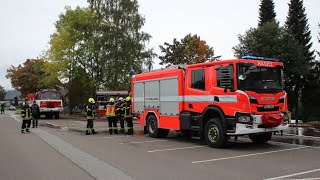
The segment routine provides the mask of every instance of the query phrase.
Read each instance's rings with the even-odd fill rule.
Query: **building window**
[[[205,73],[203,69],[199,69],[201,70],[193,70],[191,73],[191,88],[202,90],[205,90]]]

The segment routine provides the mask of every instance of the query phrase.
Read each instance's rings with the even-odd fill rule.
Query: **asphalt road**
[[[11,127],[11,137],[0,132],[1,147],[5,143],[11,144],[11,148],[1,149],[1,161],[0,180],[17,172],[24,174],[17,164],[7,168],[2,162],[8,162],[9,157],[3,157],[3,152],[16,148],[20,149],[30,143],[23,143],[19,137],[32,138],[32,149],[39,150],[40,147],[47,150],[42,152],[43,156],[38,162],[23,158],[14,159],[16,162],[21,161],[22,166],[28,164],[32,167],[39,165],[50,166],[44,162],[47,152],[53,153],[50,157],[50,165],[64,170],[64,175],[58,170],[43,171],[49,175],[59,172],[61,176],[54,179],[80,179],[93,177],[97,179],[137,179],[141,180],[190,179],[301,179],[320,179],[320,147],[300,145],[278,141],[281,137],[276,137],[267,144],[257,145],[252,143],[246,138],[239,138],[237,142],[230,142],[226,149],[211,149],[198,139],[185,139],[177,136],[172,132],[169,138],[159,139],[151,138],[145,135],[136,136],[110,135],[101,132],[97,135],[87,136],[82,132],[70,131],[70,128],[85,126],[83,122],[75,121],[56,120],[50,122],[62,125],[62,129],[55,129],[44,127],[30,134],[22,135],[18,133],[19,124],[12,118],[3,119],[0,115],[0,121],[7,122],[2,127]],[[22,150],[6,152],[13,158]],[[102,129],[106,128],[105,123],[95,123]],[[78,175],[82,172],[81,178],[73,177],[74,173]],[[43,179],[41,175],[31,179]],[[12,179],[26,179],[19,176]],[[30,167],[31,175],[39,171],[33,172]],[[319,137],[312,140],[318,142]],[[30,153],[30,159],[34,154]],[[8,169],[3,170],[2,166]],[[24,146],[20,147],[20,142]],[[300,139],[305,137],[296,137]]]
[[[9,111],[6,115],[0,114],[1,131],[0,132],[0,179],[16,180],[20,179],[22,180],[27,179],[40,180],[44,179],[48,180],[53,179],[68,180],[72,179],[83,180],[91,180],[93,178],[75,164],[63,156],[32,132],[27,134],[20,134],[20,127],[22,125],[9,116]]]

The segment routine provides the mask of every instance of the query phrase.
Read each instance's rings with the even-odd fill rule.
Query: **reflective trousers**
[[[116,134],[118,134],[117,122],[118,118],[115,116],[113,117],[107,117],[109,126],[109,133],[112,134],[113,134],[113,132]]]

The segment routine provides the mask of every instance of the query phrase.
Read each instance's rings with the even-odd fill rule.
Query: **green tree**
[[[274,4],[273,0],[261,0],[261,2],[259,10],[259,24],[257,25],[262,26],[264,23],[272,21],[276,21],[275,18],[276,18],[276,14],[274,10]]]
[[[319,113],[320,105],[320,60],[318,59],[312,63],[312,66],[308,75],[306,79],[308,80],[306,85],[302,92],[302,103],[304,108],[303,109],[303,114],[304,120],[308,121],[311,120],[318,120],[319,122],[320,116],[320,111]],[[317,33],[319,34],[318,39],[319,45],[320,43],[320,31]],[[318,57],[319,59],[320,55],[320,51],[317,51]],[[319,28],[320,30],[320,24],[318,24]]]
[[[214,57],[214,52],[213,48],[208,46],[205,41],[200,39],[201,38],[197,35],[193,35],[189,34],[179,41],[175,38],[174,37],[173,44],[166,43],[165,41],[164,46],[160,45],[161,53],[165,54],[163,56],[159,56],[160,61],[161,59],[160,65],[167,65],[167,67],[172,65],[185,64],[190,64],[199,63],[207,61],[214,59],[216,59],[219,57]]]
[[[289,10],[286,22],[285,21],[285,26],[289,29],[291,34],[298,42],[302,47],[303,49],[302,48],[303,55],[302,60],[309,64],[309,72],[307,73],[312,73],[312,67],[313,69],[315,63],[314,58],[314,50],[311,50],[312,45],[311,38],[311,32],[309,29],[307,14],[305,13],[305,9],[303,5],[303,0],[291,0],[289,4]],[[300,98],[305,99],[308,97],[301,97],[302,94],[307,95],[309,94],[307,93],[303,93],[303,91],[313,87],[308,87],[314,85],[310,84],[312,80],[308,78],[312,78],[313,74],[306,74],[308,75],[303,75],[298,77],[296,77],[300,79],[301,84],[297,84],[296,90],[295,91],[295,95],[297,99],[296,105],[295,108],[296,115],[299,115],[299,110],[298,106],[299,100]]]
[[[5,89],[0,85],[0,101],[3,101],[5,97],[6,93]]]
[[[305,58],[306,61],[311,62],[314,60],[314,51],[311,50],[312,45],[311,38],[311,32],[309,29],[307,14],[305,13],[305,9],[303,5],[303,0],[291,0],[289,4],[289,10],[286,22],[285,21],[285,26],[290,30],[295,39],[304,47],[303,49]]]
[[[46,72],[49,74],[47,78],[51,79],[58,76],[61,79],[65,80],[64,85],[68,90],[68,106],[72,115],[72,109],[79,104],[87,102],[85,99],[93,95],[97,86],[98,78],[103,69],[98,66],[103,67],[103,64],[96,62],[94,55],[96,48],[93,42],[95,32],[94,31],[94,27],[96,24],[94,16],[96,16],[94,12],[88,8],[83,8],[77,7],[73,9],[66,7],[65,12],[59,15],[59,19],[56,23],[56,31],[51,35],[50,44],[50,48],[44,56],[49,62],[46,67]]]
[[[95,36],[93,41],[97,48],[94,54],[95,61],[103,61],[98,63],[101,68],[102,66],[104,74],[102,75],[99,87],[102,88],[111,90],[128,89],[130,82],[130,73],[140,73],[144,62],[150,56],[149,51],[146,49],[145,44],[151,37],[148,33],[142,31],[141,28],[143,27],[145,20],[143,16],[138,12],[139,6],[137,0],[88,0],[90,7],[96,14],[95,19],[98,24],[94,29],[99,36]]]
[[[281,40],[284,29],[283,28],[279,26],[279,24],[274,21],[272,22],[268,22],[261,26],[257,28],[251,28],[243,35],[238,35],[239,44],[233,47],[234,52],[236,57],[240,58],[245,55],[254,55],[268,57],[277,57],[281,54],[281,50],[282,40]]]

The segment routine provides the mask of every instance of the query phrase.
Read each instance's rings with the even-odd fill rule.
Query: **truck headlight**
[[[237,113],[236,117],[236,121],[239,123],[252,124],[253,119],[252,118],[249,114],[239,113]]]
[[[251,117],[247,116],[239,116],[237,119],[238,122],[241,123],[251,123]]]

